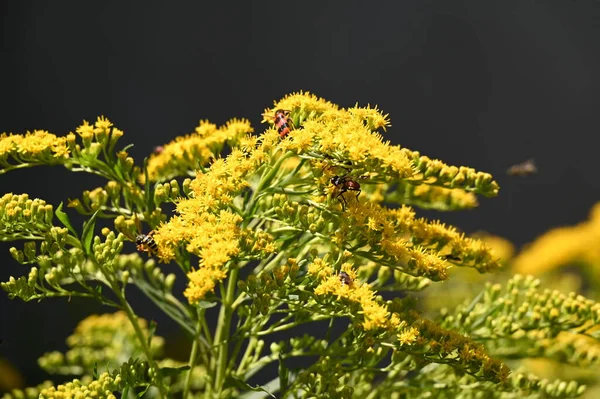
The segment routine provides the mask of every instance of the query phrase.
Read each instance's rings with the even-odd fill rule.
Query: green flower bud
[[[24,252],[27,259],[30,262],[34,261],[36,257],[36,243],[32,241],[31,241],[24,243]]]
[[[14,247],[10,247],[9,251],[11,255],[18,263],[23,264],[25,261],[25,256],[23,252]]]
[[[282,348],[281,344],[276,342],[272,342],[274,343],[271,343],[270,348],[271,353],[276,354],[280,352]]]
[[[165,287],[170,291],[172,290],[176,279],[176,275],[172,273],[171,273],[167,275],[165,279]]]
[[[38,270],[36,267],[32,267],[29,273],[28,278],[28,283],[29,285],[33,285],[37,283],[38,277]]]
[[[171,188],[170,197],[173,199],[180,197],[180,190],[179,183],[175,180],[171,180],[170,183]]]
[[[191,184],[191,180],[190,178],[186,178],[183,182],[182,186],[184,194],[185,194],[188,198],[192,192],[190,185]]]
[[[49,225],[51,225],[53,220],[54,214],[52,205],[48,205],[44,206],[44,222]]]
[[[126,285],[129,281],[130,275],[129,271],[123,271],[121,275],[121,280],[123,285]]]
[[[378,271],[377,280],[380,284],[384,284],[389,280],[392,275],[392,271],[390,267],[385,266],[381,266]]]
[[[158,204],[168,201],[168,193],[165,189],[163,184],[157,184],[155,189],[154,192],[154,201],[157,205]]]

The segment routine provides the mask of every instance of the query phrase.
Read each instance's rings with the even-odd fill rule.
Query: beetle
[[[341,176],[340,175],[336,175],[330,178],[330,183],[336,187],[337,194],[335,197],[341,203],[344,210],[345,210],[347,206],[347,202],[343,194],[349,191],[355,191],[357,201],[361,191],[361,186],[357,181],[352,178],[348,176],[351,170],[343,167],[347,173]]]
[[[289,133],[291,131],[291,127],[293,127],[293,123],[290,117],[290,111],[286,110],[280,110],[275,111],[274,123],[277,130],[279,134],[281,139],[285,138]]]

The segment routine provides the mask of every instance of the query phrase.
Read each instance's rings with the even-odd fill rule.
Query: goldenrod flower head
[[[266,109],[264,113],[262,122],[273,123],[275,115],[275,111],[280,110],[286,110],[291,112],[294,124],[298,125],[308,118],[314,118],[319,116],[325,112],[338,109],[338,106],[315,95],[309,92],[300,91],[300,92],[290,94],[285,96],[282,100],[274,102],[274,107],[271,109]]]
[[[348,112],[355,117],[364,121],[369,129],[374,130],[381,128],[385,131],[387,127],[391,126],[389,119],[389,114],[383,114],[377,107],[371,108],[369,103],[366,107],[359,107],[357,103],[354,107],[348,108]]]
[[[350,263],[346,263],[342,265],[341,270],[349,275],[353,282],[352,284],[343,284],[339,276],[329,264],[322,259],[316,258],[308,267],[308,272],[316,278],[321,281],[314,291],[315,295],[321,296],[330,295],[335,297],[339,300],[344,299],[359,304],[362,310],[363,321],[361,326],[366,330],[372,330],[382,328],[390,329],[394,328],[398,325],[399,321],[398,317],[392,317],[391,313],[386,306],[375,300],[375,293],[371,289],[369,285],[356,281],[356,272]]]
[[[178,137],[164,146],[160,153],[151,155],[148,162],[148,176],[151,181],[158,181],[167,180],[179,176],[184,176],[200,167],[205,165],[211,160],[218,157],[225,144],[234,145],[241,139],[253,131],[249,121],[244,119],[232,119],[223,126],[219,127],[207,121],[201,121],[194,133]]]
[[[506,239],[499,236],[494,235],[483,232],[479,232],[474,234],[473,233],[473,238],[479,239],[483,242],[489,247],[492,254],[499,259],[504,262],[511,260],[515,252],[515,248],[513,244]]]
[[[404,188],[403,197],[399,200],[404,203],[418,206],[424,209],[451,210],[462,209],[468,209],[478,207],[478,200],[474,193],[465,191],[466,190],[455,188],[448,188],[423,184],[419,185],[407,184]]]
[[[70,382],[53,387],[42,389],[39,397],[46,399],[81,399],[86,398],[109,399],[114,399],[118,398],[112,393],[120,389],[119,379],[111,376],[108,372],[104,372],[95,380],[86,385],[79,380],[75,380]]]
[[[33,162],[44,162],[50,164],[60,162],[69,157],[69,149],[66,143],[66,137],[60,137],[43,130],[35,130],[32,132],[28,132],[24,135],[0,134],[0,164],[7,164],[8,157],[13,157],[18,163]]]
[[[107,139],[113,125],[109,120],[102,116],[99,116],[96,121],[94,126],[95,126],[94,132],[97,142],[104,143]]]
[[[409,328],[404,328],[397,336],[399,342],[401,346],[414,344],[418,338],[420,334],[419,330],[417,328],[413,327],[407,327]]]
[[[456,209],[473,207],[477,204],[474,196],[465,192],[470,191],[489,196],[495,195],[499,187],[489,174],[477,171],[472,168],[449,166],[441,161],[423,157],[417,152],[391,145],[375,130],[389,126],[388,117],[376,108],[356,106],[352,108],[344,109],[308,93],[299,92],[288,96],[276,103],[274,109],[266,110],[263,116],[267,122],[274,123],[274,115],[277,109],[288,110],[291,121],[291,131],[278,147],[285,151],[292,151],[299,155],[311,158],[315,161],[324,160],[331,166],[339,168],[348,164],[352,170],[377,176],[378,183],[404,187],[409,183],[414,187],[420,185],[439,186],[439,189],[422,189],[415,194],[409,190],[407,203],[423,204],[436,209]],[[343,173],[340,169],[332,171],[332,175]],[[397,201],[402,202],[401,196]]]
[[[574,226],[556,228],[545,233],[523,249],[514,259],[513,267],[516,272],[526,274],[539,275],[570,263],[579,261],[594,265],[600,265],[600,223],[600,202],[591,209],[589,220]]]
[[[111,347],[115,348],[114,358],[118,358],[118,353],[123,347],[137,343],[136,333],[125,312],[119,310],[118,312],[106,314],[97,314],[91,315],[79,322],[73,334],[67,338],[67,343],[71,348],[90,347],[103,348],[109,351]],[[164,346],[164,338],[157,336],[153,336],[151,346],[155,352]],[[148,324],[146,320],[142,318],[138,318],[138,324],[148,335]],[[121,339],[115,340],[116,335]]]
[[[82,124],[78,127],[76,128],[76,132],[83,138],[87,138],[91,139],[93,137],[94,133],[94,126],[90,125],[85,119]]]
[[[226,278],[227,274],[225,271],[216,267],[206,266],[200,266],[197,270],[187,273],[188,280],[188,287],[184,290],[184,295],[188,300],[190,304],[196,304],[205,297],[207,293],[214,292],[215,284]]]

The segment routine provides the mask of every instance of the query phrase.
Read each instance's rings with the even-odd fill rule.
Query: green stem
[[[248,342],[248,344],[238,366],[236,373],[238,375],[243,371],[249,357],[258,342],[258,340],[255,336],[251,336]]]
[[[284,161],[294,154],[291,152],[287,152],[281,156],[271,168],[271,170],[262,177],[251,197],[246,208],[246,214],[251,215],[254,211],[256,204],[257,199],[258,201],[258,196],[266,185],[271,182],[274,177],[275,177]]]
[[[183,394],[183,399],[187,399],[189,394],[193,370],[196,364],[196,360],[198,356],[199,341],[198,337],[201,333],[201,322],[199,317],[196,330],[196,336],[194,336],[189,362],[190,369],[188,371],[185,380]]]
[[[239,269],[235,267],[230,271],[227,287],[225,293],[225,297],[221,306],[213,346],[217,348],[218,352],[218,357],[215,365],[216,371],[214,388],[219,395],[222,391],[227,371],[227,361],[229,345],[229,335],[233,311],[232,306],[233,303]]]
[[[153,359],[148,342],[148,337],[146,337],[140,326],[136,315],[119,287],[113,285],[112,288],[122,306],[122,308],[126,313],[130,322],[134,329],[143,351],[148,361],[153,368],[158,371],[159,367],[155,360]],[[166,395],[165,389],[162,384],[162,381],[157,381],[159,392],[159,397],[163,399]]]

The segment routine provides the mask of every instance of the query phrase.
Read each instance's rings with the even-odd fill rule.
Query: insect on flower
[[[281,139],[285,138],[290,131],[293,126],[293,122],[290,118],[290,111],[286,110],[277,110],[275,112],[274,123],[277,130],[279,134]]]
[[[159,145],[154,148],[153,153],[154,155],[158,155],[162,153],[164,149],[164,147]]]
[[[156,253],[158,250],[158,246],[156,242],[153,237],[154,229],[147,234],[138,234],[135,241],[137,250],[141,252]]]
[[[135,215],[135,222],[138,233],[135,237],[125,231],[122,231],[126,236],[129,240],[135,242],[137,250],[141,252],[147,252],[150,254],[155,254],[158,250],[158,246],[156,242],[153,237],[154,233],[154,229],[147,234],[141,233],[141,225],[139,219]]]
[[[521,163],[512,166],[507,170],[507,174],[511,176],[528,176],[537,173],[537,167],[533,159],[529,159]]]
[[[342,286],[348,285],[349,287],[352,286],[353,282],[352,278],[346,272],[342,271],[340,271],[338,275],[342,284]]]
[[[336,190],[335,198],[341,203],[344,210],[345,210],[347,206],[347,202],[343,194],[349,191],[357,191],[356,197],[357,201],[361,192],[360,185],[357,181],[348,176],[351,170],[343,167],[347,173],[341,176],[337,175],[333,176],[330,180],[331,184],[335,186]],[[367,178],[362,176],[358,178]]]

